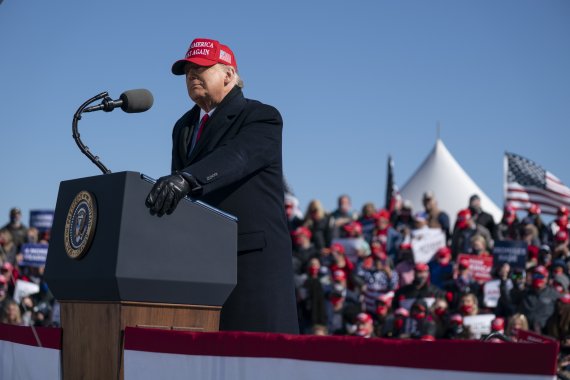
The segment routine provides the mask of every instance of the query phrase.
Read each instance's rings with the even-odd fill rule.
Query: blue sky
[[[169,172],[172,125],[190,106],[183,79],[170,74],[171,63],[182,57],[194,37],[216,38],[234,49],[246,96],[276,106],[284,117],[284,171],[303,207],[313,198],[321,199],[327,209],[333,209],[339,193],[351,194],[356,209],[367,201],[383,204],[388,154],[394,157],[396,181],[401,187],[433,147],[439,122],[444,143],[467,172],[498,205],[502,205],[502,163],[505,150],[528,157],[570,184],[567,155],[570,137],[570,3],[566,0],[516,0],[296,1],[207,2],[171,1],[63,1],[57,2],[4,0],[0,5],[0,153],[3,183],[0,193],[0,224],[12,206],[20,206],[26,219],[30,209],[54,209],[60,181],[100,174],[99,169],[80,153],[71,136],[71,121],[76,108],[85,100],[105,90],[115,99],[127,89],[148,88],[155,96],[154,108],[143,114],[87,113],[79,125],[82,139],[113,172],[131,170],[158,177]]]

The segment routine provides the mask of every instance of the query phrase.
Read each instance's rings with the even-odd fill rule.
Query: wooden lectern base
[[[63,332],[62,357],[63,380],[86,379],[123,379],[123,334],[125,326],[184,330],[191,331],[218,331],[221,307],[129,302],[84,302],[66,301],[61,303],[61,321]]]

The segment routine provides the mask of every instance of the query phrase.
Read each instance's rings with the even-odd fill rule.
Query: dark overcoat
[[[236,86],[225,97],[208,120],[197,143],[188,157],[188,148],[194,128],[197,128],[200,109],[196,105],[178,120],[173,131],[172,171],[184,171],[194,176],[203,187],[199,199],[238,218],[238,262],[237,285],[222,308],[220,326],[221,330],[297,333],[298,329],[292,270],[291,240],[289,236],[284,208],[284,193],[282,167],[282,119],[276,108],[244,97],[240,88]]]

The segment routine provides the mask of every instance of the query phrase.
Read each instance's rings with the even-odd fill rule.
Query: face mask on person
[[[442,317],[445,315],[446,311],[447,310],[443,307],[436,307],[434,310],[434,314],[441,318]]]
[[[394,321],[394,326],[396,330],[401,330],[403,328],[404,324],[404,319],[400,318],[399,318]]]
[[[388,307],[387,305],[383,305],[379,304],[376,309],[376,314],[380,316],[384,316],[386,315],[388,311]]]
[[[467,315],[471,314],[473,311],[473,305],[462,305],[460,308],[462,314]]]
[[[534,273],[536,274],[533,274],[531,286],[536,290],[542,289],[546,285],[547,281],[544,275],[543,275],[539,273]]]
[[[315,266],[312,266],[308,268],[308,272],[310,277],[316,277],[319,271],[319,268]]]

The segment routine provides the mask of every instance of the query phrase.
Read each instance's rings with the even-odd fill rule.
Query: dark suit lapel
[[[231,125],[236,115],[240,113],[246,103],[240,88],[236,86],[228,94],[218,106],[205,126],[200,139],[197,143],[190,155],[189,162],[193,162],[206,148],[215,146],[223,136]]]
[[[187,116],[184,120],[178,136],[177,143],[178,154],[181,159],[181,161],[187,164],[188,158],[188,147],[189,147],[193,132],[196,126],[199,115],[200,109],[198,106],[194,106]]]

